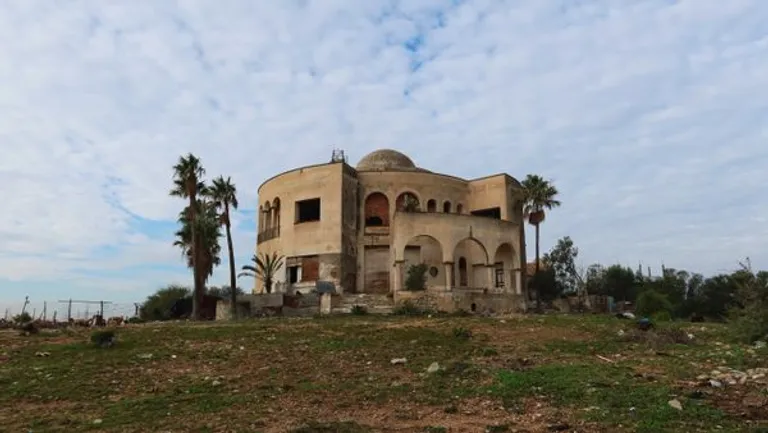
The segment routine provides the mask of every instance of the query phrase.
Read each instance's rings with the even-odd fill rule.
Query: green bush
[[[429,312],[417,306],[409,301],[405,301],[392,310],[394,315],[407,316],[422,316],[428,314]]]
[[[25,323],[30,322],[33,320],[30,314],[26,312],[24,312],[18,315],[17,315],[12,318],[12,321],[17,324],[21,324]]]
[[[146,321],[159,320],[171,320],[171,308],[175,302],[190,295],[190,291],[187,287],[176,285],[171,285],[160,289],[152,295],[148,296],[140,310],[140,318]]]
[[[461,327],[456,327],[454,328],[453,329],[453,334],[455,338],[460,339],[469,339],[473,336],[471,330]]]
[[[421,263],[423,264],[413,265],[409,266],[405,282],[405,286],[407,290],[412,291],[422,291],[426,289],[427,273],[428,269],[428,265]]]
[[[110,347],[114,344],[116,339],[116,335],[114,330],[100,330],[92,332],[90,339],[92,343],[100,347],[105,348]]]
[[[636,312],[641,316],[649,317],[655,314],[665,312],[670,315],[672,311],[673,307],[667,296],[652,289],[647,289],[638,296],[636,304]]]
[[[652,315],[651,318],[653,322],[668,322],[672,320],[672,318],[671,314],[667,311],[661,311]]]
[[[363,315],[367,315],[368,311],[366,307],[361,305],[354,305],[351,309],[351,314],[360,316]]]

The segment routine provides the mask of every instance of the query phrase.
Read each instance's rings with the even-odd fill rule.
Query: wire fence
[[[28,313],[35,319],[64,321],[70,319],[89,319],[98,314],[102,314],[106,318],[118,316],[126,318],[137,315],[140,303],[122,302],[112,302],[108,300],[87,300],[72,298],[74,299],[55,299],[42,301],[30,300],[16,303],[3,305],[0,311],[0,317],[9,320],[13,317],[24,312]]]

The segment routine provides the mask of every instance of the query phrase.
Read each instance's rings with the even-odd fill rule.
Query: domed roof
[[[364,156],[358,163],[356,167],[357,171],[386,171],[390,170],[395,171],[413,171],[418,169],[414,163],[409,157],[402,153],[391,149],[379,149]]]

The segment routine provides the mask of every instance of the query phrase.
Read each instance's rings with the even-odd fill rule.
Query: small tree
[[[736,294],[736,301],[737,307],[732,309],[731,316],[734,320],[734,330],[739,338],[752,343],[757,340],[768,338],[768,272],[753,272],[749,259],[744,263],[740,263],[741,269],[733,273],[731,277],[737,289]]]
[[[271,255],[263,253],[258,255],[253,255],[251,260],[255,265],[245,265],[241,267],[243,271],[237,277],[248,276],[261,279],[264,285],[264,289],[266,293],[271,293],[274,280],[277,273],[283,265],[283,257],[274,251]]]
[[[427,273],[428,269],[428,265],[423,263],[421,264],[408,266],[407,275],[405,282],[405,286],[407,290],[412,291],[422,291],[426,289]]]
[[[673,307],[667,296],[652,289],[647,289],[638,296],[636,306],[636,312],[643,316],[649,316],[660,313],[666,312],[667,314],[671,314]]]

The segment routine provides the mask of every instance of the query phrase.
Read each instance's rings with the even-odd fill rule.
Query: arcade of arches
[[[428,290],[484,290],[499,292],[521,294],[521,270],[519,259],[510,243],[501,243],[490,256],[481,241],[475,238],[463,238],[451,250],[451,260],[446,260],[446,252],[440,241],[430,235],[418,235],[409,240],[402,253],[402,259],[395,262],[394,291],[405,290],[404,283],[407,271],[411,266],[423,263],[428,267],[426,286]]]

